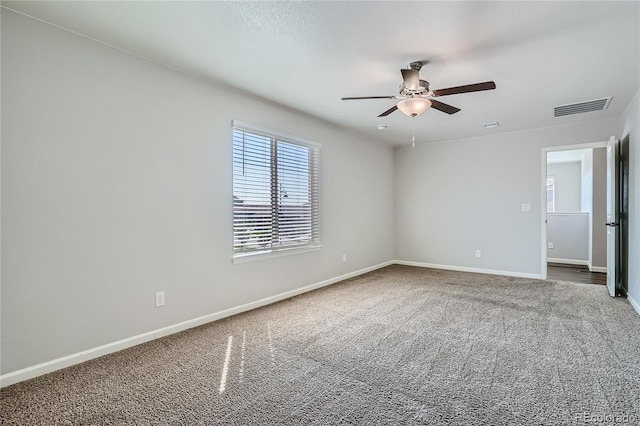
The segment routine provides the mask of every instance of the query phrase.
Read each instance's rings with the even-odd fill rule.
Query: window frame
[[[265,128],[237,120],[232,120],[232,127],[232,217],[232,263],[239,263],[256,260],[302,253],[318,250],[322,249],[320,231],[320,158],[321,144],[312,140]],[[260,250],[240,252],[236,251],[236,201],[235,186],[236,182],[235,173],[235,159],[236,151],[234,139],[237,131],[241,131],[261,137],[269,138],[270,151],[272,156],[269,162],[270,182],[270,196],[269,209],[277,215],[271,218],[271,227],[277,226],[281,206],[277,201],[281,196],[278,182],[274,184],[273,175],[277,176],[279,171],[277,157],[273,157],[280,143],[300,146],[308,149],[310,158],[308,167],[310,215],[310,241],[307,243],[289,246],[285,245],[278,245]],[[269,234],[272,236],[271,245],[274,237],[277,232]]]

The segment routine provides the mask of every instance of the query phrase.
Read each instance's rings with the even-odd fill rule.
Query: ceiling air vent
[[[604,98],[587,101],[564,105],[554,107],[554,117],[558,117],[562,116],[594,111],[600,111],[608,108],[610,102],[613,97]]]

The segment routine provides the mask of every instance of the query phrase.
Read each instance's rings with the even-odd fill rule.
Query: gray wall
[[[2,231],[1,370],[3,374],[316,283],[393,260],[393,150],[377,142],[354,136],[313,118],[196,79],[8,11],[2,11]],[[321,142],[321,251],[239,264],[232,264],[231,120],[240,120]],[[166,291],[166,307],[154,308],[154,291]],[[348,263],[342,263],[342,253],[348,254]]]
[[[605,141],[620,132],[620,119],[610,119],[513,133],[495,134],[474,138],[453,140],[417,145],[415,149],[400,147],[396,149],[395,164],[396,231],[395,236],[396,259],[409,262],[540,276],[542,267],[542,207],[543,182],[542,167],[542,148]],[[521,203],[530,203],[531,212],[521,211]],[[482,258],[474,257],[477,249],[482,250]]]
[[[592,239],[591,266],[598,268],[606,268],[607,264],[607,233],[605,224],[606,222],[606,175],[607,168],[606,159],[606,148],[595,148],[593,151],[593,188],[592,228]]]
[[[581,181],[582,169],[581,162],[575,162],[553,163],[548,164],[547,169],[547,176],[555,176],[555,212],[581,212],[581,192],[582,179]]]
[[[553,243],[554,247],[547,249],[547,261],[552,262],[587,265],[589,261],[589,253],[590,217],[589,213],[547,213],[547,239],[548,243]]]

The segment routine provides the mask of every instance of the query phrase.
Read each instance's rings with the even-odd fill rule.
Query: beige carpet
[[[329,425],[334,424],[391,425],[549,425],[588,424],[640,424],[640,318],[625,299],[609,297],[604,286],[554,282],[396,266],[392,266],[288,300],[158,340],[0,390],[0,423],[10,425]]]

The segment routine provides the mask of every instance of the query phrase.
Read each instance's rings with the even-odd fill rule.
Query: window
[[[547,204],[547,212],[555,212],[555,176],[547,176],[546,184]]]
[[[319,237],[319,192],[318,187],[319,145],[310,141],[285,135],[234,120],[233,125],[233,248],[234,258],[247,257],[254,254],[290,251],[320,246]]]

